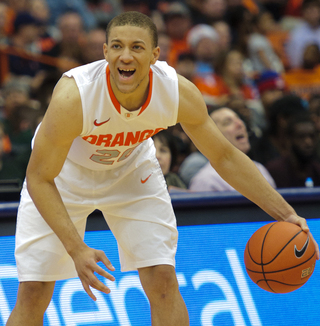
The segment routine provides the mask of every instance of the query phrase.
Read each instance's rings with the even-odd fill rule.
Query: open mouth
[[[135,73],[135,69],[131,68],[133,69],[122,69],[118,68],[119,73],[121,76],[121,77],[125,78],[129,78]]]
[[[245,138],[245,136],[243,135],[239,135],[235,137],[237,138],[235,139],[240,140]]]

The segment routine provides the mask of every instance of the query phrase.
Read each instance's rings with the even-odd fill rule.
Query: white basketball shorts
[[[104,171],[89,170],[67,159],[60,174],[55,181],[67,210],[79,233],[84,237],[87,216],[96,209],[101,210],[110,229],[117,240],[122,271],[135,270],[139,268],[163,264],[175,265],[175,257],[178,235],[175,217],[166,185],[161,169],[155,155],[155,150],[151,139],[141,144],[128,164],[112,170]],[[74,264],[61,242],[38,212],[29,195],[25,183],[22,190],[17,220],[15,257],[16,257],[19,281],[53,281],[77,276]]]

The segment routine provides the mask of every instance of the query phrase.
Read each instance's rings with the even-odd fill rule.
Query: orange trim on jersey
[[[110,70],[108,65],[107,64],[106,73],[107,85],[110,97],[112,102],[114,106],[118,112],[120,115],[121,113],[121,106],[117,99],[116,98],[112,90],[110,80]]]
[[[148,96],[146,101],[141,108],[140,111],[138,115],[139,115],[146,109],[150,102],[152,93],[153,81],[153,73],[151,68],[150,67],[149,74],[149,87]]]
[[[116,98],[112,90],[110,80],[110,70],[108,65],[107,64],[106,71],[106,75],[107,85],[111,100],[118,113],[121,114],[121,106],[117,99]],[[146,101],[140,109],[139,115],[146,109],[150,102],[152,93],[153,77],[153,73],[151,68],[150,67],[149,74],[149,89],[147,99]]]

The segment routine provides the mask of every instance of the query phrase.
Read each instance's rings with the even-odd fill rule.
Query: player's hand
[[[84,289],[89,296],[96,302],[96,298],[90,289],[93,288],[107,294],[110,293],[110,289],[102,282],[99,280],[95,274],[96,273],[110,280],[111,281],[115,281],[115,278],[96,263],[101,262],[111,271],[114,271],[115,269],[103,251],[94,249],[86,246],[78,250],[74,253],[72,255],[78,275],[80,279]]]
[[[313,237],[310,231],[305,218],[300,217],[296,215],[292,215],[287,218],[286,221],[289,222],[296,224],[300,226],[302,230],[308,234],[312,240],[315,246],[316,257],[318,261],[319,259],[319,246]]]

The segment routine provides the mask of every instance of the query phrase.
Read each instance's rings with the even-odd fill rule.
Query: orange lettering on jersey
[[[109,147],[110,145],[110,143],[112,139],[112,135],[111,134],[108,134],[104,135],[99,135],[98,141],[96,143],[97,146],[101,146],[103,142],[105,144],[104,147]]]
[[[134,135],[132,132],[128,132],[126,137],[125,144],[123,145],[128,146],[133,145],[137,143],[139,139],[140,135],[140,131],[137,131]]]
[[[142,130],[139,140],[139,142],[141,142],[149,138],[153,135],[154,130],[144,130],[143,132]]]
[[[98,136],[94,135],[91,135],[83,137],[83,139],[91,144],[95,144],[98,138]]]
[[[120,132],[113,136],[112,134],[92,135],[87,136],[83,137],[83,139],[93,145],[100,146],[109,147],[137,145],[135,144],[140,143],[156,134],[165,128],[158,128],[154,130],[150,129],[142,131],[130,132],[124,133],[126,132]]]
[[[124,132],[120,133],[117,133],[111,145],[111,147],[113,147],[117,145],[119,146],[123,146],[124,140]]]

